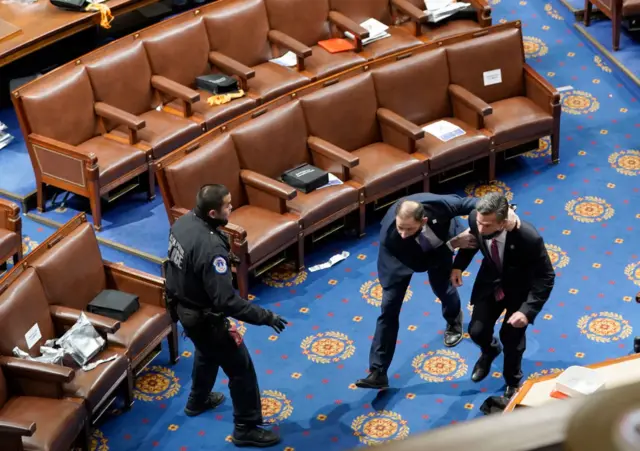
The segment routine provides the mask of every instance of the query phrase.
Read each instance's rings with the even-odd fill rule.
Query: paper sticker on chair
[[[29,330],[25,335],[26,344],[28,349],[31,349],[42,337],[38,324],[36,322]]]
[[[496,70],[487,71],[483,73],[484,83],[485,86],[488,86],[501,83],[502,82],[501,69],[494,69]]]
[[[462,129],[454,124],[443,120],[441,120],[428,125],[422,128],[424,131],[434,136],[444,142],[446,142],[457,137],[465,134],[466,132]]]

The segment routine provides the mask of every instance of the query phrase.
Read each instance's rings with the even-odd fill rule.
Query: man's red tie
[[[492,258],[498,269],[501,273],[502,268],[501,267],[501,263],[497,240],[492,238],[491,247],[491,254]],[[497,287],[495,291],[495,296],[497,301],[501,301],[504,297],[504,293],[501,287]]]

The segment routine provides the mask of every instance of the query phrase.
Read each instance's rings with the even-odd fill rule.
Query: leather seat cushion
[[[112,356],[117,355],[116,359],[99,365],[94,369],[90,371],[84,371],[81,369],[77,369],[73,380],[68,383],[64,384],[64,391],[66,396],[85,399],[89,409],[93,411],[111,389],[115,388],[121,378],[125,377],[128,366],[128,360],[122,349],[110,347],[97,355],[94,360],[104,359]]]
[[[153,156],[157,159],[161,157],[192,140],[199,136],[201,132],[200,125],[189,119],[177,116],[173,114],[161,111],[154,110],[150,110],[138,116],[146,122],[145,127],[138,131],[138,138],[150,145],[153,149]],[[128,136],[128,128],[125,126],[118,126],[115,130]]]
[[[231,100],[231,102],[224,104],[211,106],[207,103],[207,99],[213,95],[211,92],[203,90],[197,90],[200,94],[200,101],[194,103],[192,107],[194,112],[202,117],[206,124],[208,129],[213,128],[231,119],[248,111],[257,105],[256,100],[245,95],[244,97]],[[174,100],[167,106],[182,112],[184,108],[182,100]]]
[[[295,198],[287,202],[289,208],[300,216],[303,226],[307,228],[319,222],[337,212],[350,206],[357,207],[358,203],[358,191],[350,185],[342,184],[315,190],[307,194],[299,192]]]
[[[165,308],[140,302],[140,308],[125,321],[121,323],[120,329],[113,335],[108,335],[109,344],[125,347],[128,357],[132,360],[138,358],[141,352],[158,337],[162,336],[163,332],[170,326],[170,318]]]
[[[351,153],[359,158],[359,165],[351,169],[351,178],[364,185],[365,196],[369,198],[385,191],[389,192],[407,186],[407,181],[422,175],[424,170],[424,163],[406,152],[384,143],[375,143],[356,150]]]
[[[97,136],[77,146],[80,151],[86,154],[94,153],[98,158],[100,184],[104,186],[116,180],[129,172],[146,165],[146,157],[145,152],[123,143],[101,136]]]
[[[244,228],[247,233],[248,249],[250,265],[257,261],[280,248],[297,237],[299,227],[297,222],[288,217],[263,208],[250,205],[245,205],[230,213],[229,222],[236,224]]]
[[[623,0],[622,13],[624,17],[640,16],[640,0]]]
[[[434,122],[444,120],[458,126],[466,132],[465,134],[444,142],[429,133],[425,133],[425,137],[417,142],[416,150],[429,158],[429,164],[430,172],[439,172],[459,165],[484,156],[488,156],[490,151],[490,138],[457,118],[443,118],[423,124],[420,127],[424,127]]]
[[[415,37],[414,31],[410,32],[400,27],[390,26],[387,31],[391,36],[370,43],[363,46],[363,54],[369,59],[374,59],[414,47],[422,44],[422,41]]]
[[[284,67],[274,63],[266,62],[252,67],[255,72],[255,76],[248,80],[249,94],[253,97],[259,98],[264,101],[271,100],[290,91],[308,84],[311,80],[298,73],[296,68],[292,68]]]
[[[19,250],[21,245],[20,241],[20,237],[14,232],[4,229],[0,228],[0,264],[5,262],[5,261]]]
[[[494,144],[499,145],[511,141],[520,139],[535,138],[550,133],[553,125],[553,117],[542,109],[529,99],[525,97],[512,97],[492,103],[493,113],[485,117],[485,127],[495,135],[494,140]]]
[[[366,59],[356,53],[347,51],[346,52],[330,53],[321,46],[315,45],[312,48],[312,56],[305,58],[305,72],[309,72],[313,79],[317,79],[324,78],[366,62]]]
[[[423,34],[431,40],[437,40],[462,34],[476,30],[480,30],[482,28],[475,20],[469,20],[462,19],[458,20],[453,20],[439,24],[429,24],[423,25]]]
[[[25,451],[68,451],[82,428],[86,412],[80,400],[76,402],[71,400],[24,396],[10,398],[0,411],[0,415],[5,419],[27,423],[36,422],[36,430],[33,436],[21,438]]]

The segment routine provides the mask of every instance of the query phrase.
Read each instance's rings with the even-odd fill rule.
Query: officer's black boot
[[[386,373],[380,370],[374,370],[365,378],[357,380],[355,383],[356,386],[360,388],[377,389],[384,389],[389,387],[388,377]]]
[[[221,404],[222,404],[225,398],[223,394],[216,392],[211,392],[205,402],[197,401],[189,395],[189,398],[187,404],[184,410],[185,414],[190,417],[200,415],[206,411],[214,409]]]
[[[463,317],[462,310],[456,319],[453,323],[448,323],[445,330],[444,335],[444,345],[448,347],[452,347],[457,345],[462,340],[463,336],[462,325]]]
[[[279,435],[272,431],[264,429],[258,426],[245,425],[241,424],[236,424],[232,436],[232,443],[238,447],[269,447],[277,444],[281,441]]]

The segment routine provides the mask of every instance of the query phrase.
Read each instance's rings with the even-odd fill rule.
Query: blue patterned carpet
[[[563,92],[561,161],[556,167],[549,164],[548,140],[541,140],[540,149],[503,167],[498,174],[499,183],[490,187],[471,182],[449,188],[465,195],[479,195],[490,189],[502,190],[518,205],[521,216],[536,225],[544,236],[558,276],[552,297],[535,325],[529,328],[524,370],[532,377],[631,353],[635,326],[640,327],[640,307],[631,302],[640,287],[640,111],[638,88],[575,33],[573,15],[559,2],[494,0],[494,21],[522,19],[529,63],[557,87],[568,87]],[[348,249],[351,257],[326,271],[296,274],[283,266],[252,288],[253,301],[282,315],[293,324],[279,337],[268,329],[238,324],[252,353],[262,390],[264,415],[284,436],[278,450],[346,450],[360,445],[379,443],[480,416],[479,407],[487,396],[502,391],[501,360],[496,361],[493,375],[477,385],[470,381],[470,371],[479,353],[468,338],[454,349],[443,348],[440,307],[423,273],[414,276],[402,314],[399,343],[390,374],[392,389],[380,394],[355,388],[351,383],[366,374],[369,348],[382,293],[376,279],[377,228],[374,224],[362,240],[336,240],[309,256],[308,266],[327,260],[333,254]],[[166,349],[136,382],[136,403],[129,413],[114,412],[94,431],[95,451],[163,450],[182,451],[233,449],[228,440],[233,425],[230,399],[215,411],[195,418],[187,418],[182,411],[189,391],[193,349],[189,341],[180,341],[182,358],[175,367],[168,366]],[[478,265],[477,261],[469,268],[461,294],[466,303]],[[228,394],[223,373],[216,388]],[[166,246],[154,238],[153,246]]]

